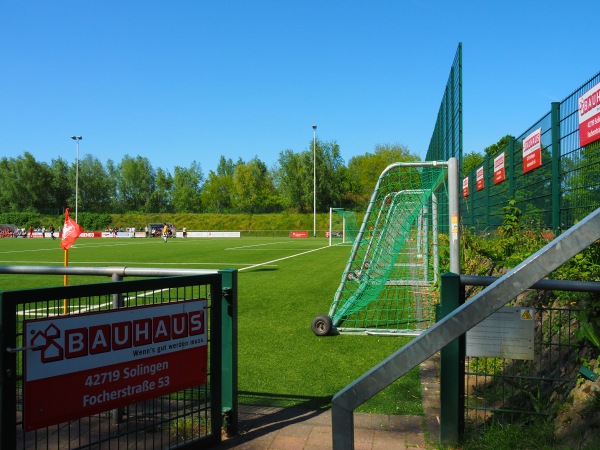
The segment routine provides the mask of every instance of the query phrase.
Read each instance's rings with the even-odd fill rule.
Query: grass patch
[[[309,326],[316,315],[328,312],[350,251],[350,246],[326,247],[329,240],[320,238],[298,239],[281,238],[205,239],[173,239],[166,243],[161,239],[92,239],[80,238],[69,252],[69,266],[114,266],[215,269],[239,268],[239,380],[240,402],[250,404],[328,408],[334,394],[406,343],[408,337],[346,336],[316,337]],[[387,414],[422,414],[420,378],[416,368],[362,406],[359,411]],[[64,265],[64,255],[59,239],[1,239],[0,244],[0,265]],[[0,289],[8,290],[63,285],[63,276],[0,275]],[[95,277],[69,276],[69,284],[95,283],[110,280]]]
[[[531,423],[502,424],[494,423],[489,427],[479,433],[473,433],[459,448],[462,450],[528,450],[532,449],[565,450],[571,448],[561,444],[554,436],[554,428],[551,420],[538,420]]]

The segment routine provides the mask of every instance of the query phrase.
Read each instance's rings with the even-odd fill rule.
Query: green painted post
[[[0,448],[4,448],[8,449],[17,448],[16,433],[17,427],[15,410],[17,410],[17,406],[15,392],[17,392],[17,357],[15,352],[8,352],[7,349],[17,347],[16,335],[17,333],[15,321],[16,313],[16,307],[14,302],[3,301],[3,295],[0,291],[0,348],[2,352],[0,359]]]
[[[509,199],[515,199],[515,138],[510,135],[508,145],[508,171],[509,193]]]
[[[485,205],[484,209],[485,219],[485,225],[484,229],[490,226],[490,219],[489,215],[490,205],[490,185],[493,184],[493,166],[491,171],[490,168],[490,161],[494,162],[487,154],[484,159],[483,165],[484,171],[484,188],[483,196],[485,199]]]
[[[222,402],[223,430],[227,436],[233,436],[237,434],[238,428],[238,343],[237,310],[238,293],[237,270],[233,269],[225,269],[220,271],[222,278],[222,293],[221,310],[222,332]]]
[[[440,443],[446,445],[456,444],[462,436],[464,425],[464,336],[451,342],[441,350],[440,367]],[[463,296],[461,295],[460,276],[453,273],[446,273],[441,276],[441,316],[444,317],[461,305]]]
[[[475,204],[474,200],[476,183],[475,184],[476,174],[476,170],[474,169],[467,175],[469,176],[468,181],[469,196],[468,198],[470,217],[470,225],[473,230],[475,230],[475,207],[474,209]]]
[[[551,120],[552,152],[552,228],[557,236],[560,232],[560,204],[561,200],[560,177],[560,160],[561,156],[560,145],[560,102],[552,102],[551,107]]]

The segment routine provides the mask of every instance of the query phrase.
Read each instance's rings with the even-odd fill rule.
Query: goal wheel
[[[333,326],[331,317],[327,315],[317,315],[312,321],[311,328],[315,335],[320,336],[324,336],[329,335],[331,331]]]

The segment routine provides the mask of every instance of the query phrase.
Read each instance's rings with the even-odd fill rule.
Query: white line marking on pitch
[[[238,271],[241,271],[251,269],[262,266],[267,265],[288,259],[289,259],[306,254],[321,250],[328,248],[329,248],[329,246],[325,246],[325,247],[318,248],[285,257],[270,261],[267,262],[254,265],[239,269]]]
[[[79,314],[99,310],[113,305],[113,302],[105,302],[105,303],[82,305],[84,306],[78,311],[73,312],[72,310],[69,314]],[[148,291],[133,296],[127,296],[123,298],[124,302],[135,300],[139,298],[145,297],[159,293],[165,292],[170,290],[170,288],[162,288],[164,289]],[[39,311],[48,311],[49,308],[43,307],[41,308],[32,309],[21,311],[17,311],[17,315],[24,316],[36,316]],[[55,313],[49,313],[46,317],[64,316],[63,311],[64,306],[59,305],[49,309],[54,310],[59,311]],[[110,307],[109,309],[105,309],[102,311],[111,311]],[[68,302],[67,307],[68,309]]]
[[[280,241],[282,242],[277,242],[267,243],[257,244],[242,246],[227,248],[223,250],[232,250],[245,249],[249,248],[256,247],[271,245],[285,244],[290,243],[287,241]]]

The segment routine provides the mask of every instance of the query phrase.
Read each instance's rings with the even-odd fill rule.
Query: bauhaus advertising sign
[[[580,146],[583,147],[596,140],[600,139],[600,83],[598,83],[579,98],[578,105],[579,128]]]
[[[541,128],[538,128],[526,137],[523,141],[523,174],[541,166],[542,161],[541,148]]]
[[[188,301],[93,313],[24,321],[24,330],[27,350],[24,368],[24,427],[27,431],[121,407],[191,387],[207,383],[207,360],[206,299]]]

